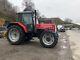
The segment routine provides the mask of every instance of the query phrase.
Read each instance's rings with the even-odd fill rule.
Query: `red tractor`
[[[16,21],[16,22],[9,23],[8,27],[7,25],[8,30],[7,34],[7,38],[10,43],[10,44],[14,45],[18,45],[22,43],[24,40],[29,41],[33,38],[31,37],[38,37],[40,40],[40,42],[43,47],[50,48],[55,47],[58,42],[58,35],[57,31],[56,26],[57,25],[53,24],[48,23],[50,24],[44,23],[39,23],[38,19],[36,19],[36,10],[34,11],[29,11],[21,12],[17,14],[18,16],[17,20]]]

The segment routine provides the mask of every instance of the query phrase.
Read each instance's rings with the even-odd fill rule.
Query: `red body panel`
[[[35,28],[36,26],[36,30],[37,29],[49,30],[53,30],[51,31],[56,32],[56,25],[54,24],[49,23],[47,24],[36,24]],[[17,24],[18,25],[22,28],[24,32],[28,32],[28,30],[27,26],[20,22],[15,22],[12,24]]]
[[[53,30],[55,33],[56,29],[56,25],[54,24],[50,24],[52,23],[48,24],[36,24],[36,28],[39,29],[46,29]]]
[[[18,22],[14,22],[14,23],[19,25],[26,33],[28,30],[26,26],[27,25],[22,24],[24,23]]]

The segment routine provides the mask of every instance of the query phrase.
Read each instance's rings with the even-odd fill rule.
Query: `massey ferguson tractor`
[[[46,48],[50,48],[55,47],[58,42],[58,35],[56,25],[51,23],[47,24],[49,23],[39,23],[39,22],[36,16],[36,10],[34,11],[28,11],[17,13],[18,19],[17,17],[16,22],[8,23],[10,24],[6,27],[8,28],[7,34],[7,38],[10,44],[14,45],[18,45],[22,43],[22,42],[26,40],[26,41],[30,41],[32,38],[33,37],[38,37],[38,38],[40,41],[41,46]]]

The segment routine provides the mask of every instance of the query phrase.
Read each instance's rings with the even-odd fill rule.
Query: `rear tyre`
[[[9,27],[7,34],[7,38],[10,43],[10,44],[14,45],[18,45],[22,43],[24,40],[23,40],[25,35],[22,29],[18,26],[12,25],[14,26]]]
[[[40,38],[40,42],[43,47],[50,48],[55,47],[58,42],[58,39],[56,38],[54,33],[47,31],[46,33],[46,31],[42,33]]]

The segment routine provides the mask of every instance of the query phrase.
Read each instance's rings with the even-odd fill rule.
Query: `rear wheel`
[[[12,26],[8,29],[7,36],[7,38],[10,43],[11,44],[16,45],[21,44],[23,40],[25,35],[22,29],[18,26],[14,26],[16,25]]]
[[[43,47],[50,48],[55,47],[58,41],[58,39],[56,39],[54,35],[56,35],[51,32],[44,32],[41,34],[40,41],[40,42]]]

